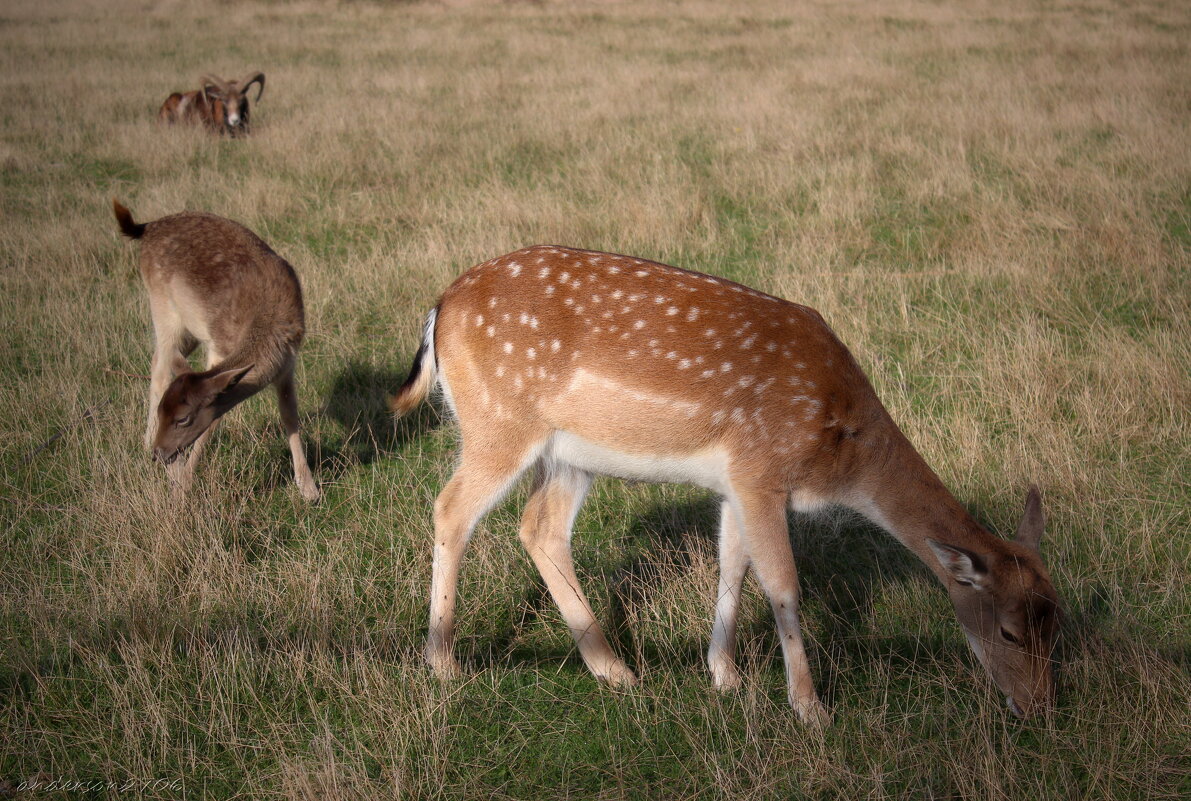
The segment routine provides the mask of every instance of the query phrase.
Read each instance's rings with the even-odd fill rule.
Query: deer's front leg
[[[716,689],[727,690],[739,688],[741,679],[735,663],[736,630],[740,600],[743,583],[749,564],[747,549],[729,502],[725,501],[721,505],[721,513],[719,537],[719,555],[720,571],[715,608],[715,615],[708,654],[708,663]]]
[[[775,617],[787,674],[789,701],[802,721],[812,726],[821,726],[830,722],[830,715],[816,694],[803,641],[798,614],[798,585],[797,572],[789,539],[785,513],[786,494],[764,491],[748,491],[738,493],[733,509],[737,516],[756,575],[771,604]]]

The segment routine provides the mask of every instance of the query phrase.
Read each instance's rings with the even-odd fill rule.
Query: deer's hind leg
[[[592,481],[591,474],[558,462],[546,462],[539,465],[535,488],[523,512],[520,531],[521,542],[533,560],[565,620],[585,663],[596,677],[613,685],[629,685],[637,683],[635,675],[612,650],[579,585],[572,561],[571,538],[573,521]]]
[[[486,429],[464,430],[462,455],[459,466],[435,502],[434,519],[435,526],[428,636],[425,653],[426,660],[441,678],[452,678],[461,672],[453,652],[456,597],[460,565],[464,551],[477,522],[493,506],[501,500],[516,480],[536,459],[546,439],[546,433],[531,438],[524,432],[492,426]]]
[[[303,498],[310,502],[317,502],[321,495],[311,471],[304,452],[299,432],[298,406],[294,381],[294,363],[291,359],[282,369],[273,383],[277,394],[280,412],[293,462],[295,481]]]

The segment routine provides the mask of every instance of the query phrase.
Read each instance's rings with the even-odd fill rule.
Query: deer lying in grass
[[[159,121],[166,123],[182,122],[203,125],[213,132],[235,136],[248,133],[250,113],[247,93],[253,83],[258,84],[257,103],[263,93],[265,78],[263,72],[255,72],[239,80],[226,80],[207,75],[200,79],[201,90],[172,94],[168,97],[159,110]]]
[[[273,383],[292,456],[296,483],[304,499],[315,502],[320,496],[300,441],[294,374],[298,350],[304,335],[304,311],[299,281],[291,266],[250,230],[230,220],[207,213],[185,212],[142,224],[135,223],[128,209],[113,200],[114,213],[124,236],[141,240],[140,269],[148,294],[156,342],[152,362],[145,444],[168,467],[177,490],[184,493],[192,482],[195,464],[221,417],[237,404]],[[186,358],[201,343],[206,350],[206,370],[193,373]],[[188,446],[192,451],[184,463],[177,459]]]
[[[530,467],[537,473],[519,532],[591,671],[613,685],[633,684],[636,677],[610,648],[575,578],[570,549],[571,525],[595,474],[701,485],[722,495],[718,599],[708,658],[715,685],[735,688],[741,680],[734,662],[736,619],[743,577],[751,564],[775,614],[786,666],[789,700],[803,721],[819,725],[829,718],[813,686],[799,625],[797,575],[787,530],[786,507],[808,512],[834,503],[856,509],[890,532],[925,563],[946,587],[969,642],[1016,714],[1023,716],[1048,705],[1055,694],[1050,659],[1056,633],[1057,597],[1038,550],[1044,520],[1036,489],[1028,494],[1025,516],[1013,543],[990,535],[960,506],[896,426],[855,361],[817,312],[722,279],[620,255],[551,247],[532,247],[480,264],[451,284],[430,316],[409,376],[391,403],[395,412],[408,413],[437,382],[463,433],[461,462],[434,505],[435,536],[427,661],[445,678],[460,670],[452,652],[457,578],[462,554],[475,524]]]

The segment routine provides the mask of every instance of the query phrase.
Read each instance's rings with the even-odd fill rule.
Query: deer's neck
[[[928,539],[980,553],[987,553],[996,548],[997,539],[981,526],[955,498],[900,431],[892,438],[885,462],[864,485],[857,509],[886,529],[921,560],[945,585],[950,579],[927,543]]]

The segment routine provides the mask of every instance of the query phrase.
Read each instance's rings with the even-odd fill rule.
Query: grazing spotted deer
[[[553,247],[531,247],[480,264],[451,284],[430,316],[409,376],[391,403],[397,413],[408,413],[437,382],[463,433],[461,462],[434,505],[435,535],[427,660],[442,677],[460,670],[452,652],[457,577],[464,548],[477,521],[531,467],[537,475],[520,527],[520,539],[533,559],[592,673],[613,684],[633,684],[636,676],[611,650],[576,580],[570,549],[571,525],[595,474],[701,485],[722,496],[718,598],[708,658],[715,685],[730,689],[741,682],[734,660],[736,620],[743,578],[751,564],[774,610],[786,666],[789,700],[803,721],[819,725],[829,718],[814,689],[799,624],[797,574],[787,530],[786,507],[805,512],[834,504],[854,508],[887,530],[924,562],[946,587],[970,644],[1018,716],[1049,705],[1054,693],[1050,656],[1056,633],[1057,597],[1038,550],[1044,519],[1037,490],[1031,489],[1016,542],[993,537],[962,508],[896,426],[852,356],[815,311],[719,278],[619,255]]]
[[[185,212],[142,224],[136,223],[127,208],[113,200],[114,213],[125,237],[141,240],[140,270],[148,295],[156,342],[152,362],[145,444],[168,467],[176,488],[184,493],[192,481],[195,464],[223,414],[268,385],[274,384],[293,460],[295,480],[304,499],[316,502],[320,494],[301,446],[294,375],[298,350],[304,335],[304,312],[300,284],[293,268],[256,235],[236,222],[207,213]],[[186,358],[201,343],[206,350],[206,370],[193,373]],[[177,459],[188,446],[192,450],[187,460]]]

